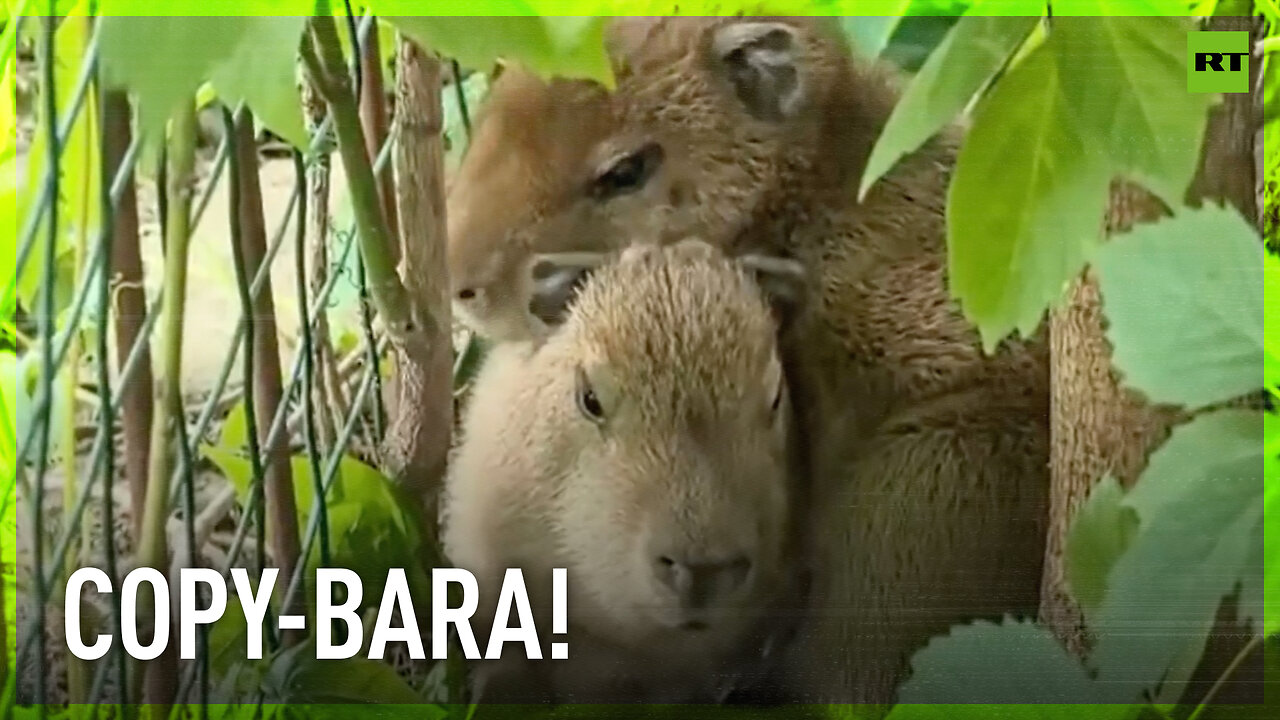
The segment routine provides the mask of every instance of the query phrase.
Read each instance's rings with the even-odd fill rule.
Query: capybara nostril
[[[667,555],[660,555],[654,561],[654,572],[660,583],[674,591],[683,607],[691,609],[704,608],[720,599],[730,596],[745,584],[749,576],[752,564],[749,558],[744,555],[725,560],[705,561],[678,561]]]

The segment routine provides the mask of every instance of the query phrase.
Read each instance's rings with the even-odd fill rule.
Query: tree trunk
[[[397,180],[402,238],[400,273],[415,304],[424,315],[422,344],[415,344],[412,352],[397,349],[396,412],[389,425],[383,451],[383,463],[393,477],[423,498],[433,539],[437,514],[437,492],[445,467],[452,423],[451,367],[452,363],[451,322],[445,256],[445,208],[443,176],[442,114],[440,98],[440,61],[408,40],[401,39],[398,53],[397,114],[399,136],[394,158]]]
[[[110,278],[115,323],[117,367],[122,370],[139,336],[147,312],[138,229],[139,224],[135,185],[131,175],[126,182],[120,201],[113,214],[111,267]],[[149,435],[152,422],[153,380],[148,339],[142,338],[144,346],[135,375],[122,395],[120,411],[123,427],[126,478],[129,482],[133,535],[139,538],[144,508],[149,457]],[[105,177],[114,177],[132,140],[130,106],[126,94],[121,91],[106,92],[102,116],[104,139],[104,164],[107,169]]]
[[[1079,608],[1070,597],[1063,573],[1064,539],[1075,512],[1098,479],[1111,473],[1127,489],[1138,479],[1150,455],[1189,414],[1176,408],[1151,405],[1134,392],[1122,387],[1113,367],[1096,277],[1086,270],[1076,282],[1067,303],[1051,316],[1052,382],[1051,518],[1042,595],[1041,618],[1069,648],[1078,653],[1085,653],[1090,643]],[[1200,164],[1184,200],[1193,208],[1207,201],[1230,204],[1261,229],[1261,178],[1256,143],[1261,130],[1260,58],[1255,56],[1250,65],[1250,93],[1225,94],[1223,103],[1210,112]],[[1155,221],[1169,214],[1160,201],[1134,185],[1115,183],[1104,232],[1108,236],[1124,233],[1136,224]],[[1233,628],[1234,608],[1225,606],[1187,697],[1200,697],[1246,641]],[[1213,17],[1210,30],[1252,30],[1255,38],[1260,37],[1261,23],[1250,17]],[[1227,702],[1258,694],[1257,682],[1229,683],[1217,700]],[[1232,678],[1251,681],[1260,676],[1261,667],[1242,667]]]
[[[267,443],[271,425],[283,397],[281,364],[277,340],[277,329],[271,280],[268,272],[259,294],[252,298],[252,318],[247,330],[253,334],[255,415],[258,441],[263,458],[265,504],[271,560],[280,571],[285,586],[293,575],[300,551],[289,443],[284,437],[269,447]],[[246,278],[255,277],[266,256],[267,242],[259,174],[259,168],[252,115],[247,110],[239,113],[235,123],[236,138],[233,151],[237,153],[240,191],[239,223]],[[281,608],[282,614],[290,614],[295,608]]]

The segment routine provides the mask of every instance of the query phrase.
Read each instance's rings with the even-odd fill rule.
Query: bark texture
[[[453,414],[451,380],[452,358],[451,317],[445,259],[445,221],[440,60],[406,39],[398,47],[397,118],[399,135],[394,157],[402,244],[400,273],[420,315],[420,343],[414,343],[410,352],[398,347],[396,358],[396,411],[389,425],[384,446],[384,465],[396,479],[423,499],[432,538],[435,534],[437,496],[450,443]]]

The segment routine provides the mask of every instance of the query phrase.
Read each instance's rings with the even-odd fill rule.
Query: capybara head
[[[618,84],[612,93],[592,81],[543,78],[511,66],[496,79],[448,198],[448,264],[457,315],[472,328],[494,340],[530,338],[546,328],[530,311],[530,263],[535,254],[619,249],[644,238],[666,244],[694,235],[727,249],[750,224],[779,213],[798,185],[832,183],[834,177],[854,174],[843,158],[866,156],[888,103],[884,77],[854,64],[842,39],[818,18],[692,18],[620,18],[611,26],[607,44]],[[852,91],[859,95],[855,104],[841,99]]]
[[[709,649],[738,638],[784,581],[792,438],[787,388],[776,340],[803,288],[803,274],[796,262],[747,256],[732,260],[703,241],[687,240],[667,246],[636,245],[616,255],[540,255],[535,297],[547,296],[542,312],[554,330],[533,354],[528,377],[542,386],[538,400],[554,407],[536,408],[542,469],[555,482],[553,522],[573,584],[589,600],[575,609],[575,619],[630,642],[669,641]],[[576,293],[562,292],[565,285],[581,285]]]

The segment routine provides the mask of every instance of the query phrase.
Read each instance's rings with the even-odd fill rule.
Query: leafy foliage
[[[967,316],[978,325],[988,351],[1011,332],[1030,333],[1088,259],[1099,237],[1110,181],[1118,176],[1138,179],[1167,200],[1179,199],[1195,168],[1211,96],[1186,93],[1185,23],[1173,17],[1085,18],[1058,17],[1043,41],[1020,52],[1018,60],[977,104],[971,130],[959,155],[948,201],[948,239],[951,289]],[[891,125],[876,147],[879,162],[868,169],[870,179],[949,119],[945,108]],[[977,54],[976,67],[950,70],[973,88],[991,74],[998,53]],[[965,98],[958,89],[949,100],[952,109]]]
[[[255,22],[245,25],[240,35],[230,38],[236,45],[222,62],[218,63],[209,74],[213,89],[230,108],[242,101],[252,109],[256,120],[298,149],[306,149],[310,143],[305,129],[296,77],[295,64],[298,45],[307,18],[299,16],[255,18]]]
[[[1179,428],[1153,456],[1135,487],[1125,494],[1111,478],[1097,486],[1070,529],[1066,563],[1070,585],[1098,639],[1085,668],[1055,643],[1046,631],[1019,624],[978,624],[933,642],[913,660],[916,673],[903,690],[905,703],[933,699],[943,690],[963,696],[973,686],[988,703],[1001,697],[1001,685],[965,683],[974,657],[989,661],[991,678],[1035,668],[1055,668],[1053,685],[1029,680],[1044,692],[1079,692],[1078,698],[1120,704],[1107,706],[1117,713],[1148,695],[1161,704],[1176,703],[1198,663],[1222,598],[1239,591],[1241,617],[1252,620],[1256,631],[1275,632],[1275,608],[1265,608],[1265,590],[1274,587],[1275,578],[1264,578],[1264,561],[1280,552],[1274,530],[1264,534],[1264,511],[1280,509],[1275,484],[1264,480],[1280,476],[1280,438],[1275,415],[1235,408],[1208,413]],[[1262,322],[1261,275],[1277,261],[1262,255],[1257,237],[1229,209],[1209,208],[1183,214],[1116,239],[1098,255],[1102,292],[1116,358],[1129,383],[1152,398],[1215,403],[1258,389],[1262,359],[1276,353],[1275,340],[1256,331]],[[921,714],[904,706],[894,711],[894,718]],[[1177,318],[1180,332],[1156,317]],[[1178,362],[1176,375],[1162,371],[1174,359]],[[1038,707],[1039,716],[1055,717],[1046,706]]]
[[[406,35],[426,47],[430,47],[470,67],[488,71],[499,58],[516,61],[539,73],[584,76],[612,85],[612,75],[603,44],[603,31],[607,17],[543,17],[518,15],[478,17],[420,16],[394,16],[384,11],[384,17]],[[514,2],[495,3],[509,6],[514,13],[526,3]]]
[[[179,17],[110,16],[112,2],[106,2],[102,21],[101,62],[106,83],[130,89],[137,101],[140,131],[153,142],[164,136],[165,122],[180,103],[191,102],[191,97],[206,79],[230,105],[243,98],[268,128],[291,142],[305,147],[299,93],[295,83],[296,52],[306,17],[222,16],[202,17],[198,23]],[[303,2],[283,3],[282,15],[306,15],[312,6]],[[166,63],[155,63],[156,56],[166,57]]]
[[[1010,17],[969,15],[960,19],[906,87],[870,157],[863,175],[860,192],[862,196],[901,157],[917,148],[963,111],[1031,30],[1039,18],[1018,16]]]
[[[1096,697],[1097,689],[1083,666],[1063,650],[1048,630],[1030,622],[1017,622],[1007,619],[1002,625],[984,622],[953,628],[950,635],[932,642],[913,658],[914,675],[900,688],[900,702],[906,705],[953,703],[1014,704],[1034,704],[1044,708],[1038,713],[1023,716],[1047,718],[1077,718],[1079,710],[1070,706]],[[901,706],[889,716],[893,720],[922,716],[916,709]],[[1122,718],[1124,714],[1114,711],[1105,717]],[[1125,705],[1112,706],[1127,713]]]
[[[418,522],[400,492],[385,475],[350,455],[340,458],[326,501],[328,527],[333,550],[329,566],[349,568],[357,572],[365,589],[363,607],[377,604],[389,568],[405,568],[412,591],[416,594],[426,592],[428,581],[422,565],[422,541]],[[253,489],[252,464],[246,453],[247,438],[244,405],[239,403],[228,416],[217,445],[207,445],[202,448],[203,455],[215,463],[236,488],[243,506]],[[305,528],[315,507],[315,479],[309,457],[301,453],[290,458],[299,526]],[[321,560],[319,543],[314,543],[307,559],[308,572],[313,575]]]
[[[1070,529],[1067,541],[1066,570],[1069,585],[1075,598],[1087,615],[1092,615],[1101,603],[1105,593],[1106,579],[1115,561],[1129,546],[1138,527],[1138,517],[1133,508],[1123,505],[1123,490],[1113,477],[1105,477],[1092,491],[1087,501],[1080,509]]]
[[[1259,442],[1264,427],[1260,412],[1224,411],[1202,417],[1175,431],[1170,441],[1157,452],[1143,478],[1124,501],[1141,519],[1141,530],[1112,569],[1103,603],[1089,621],[1100,637],[1091,659],[1114,692],[1154,689],[1163,683],[1165,700],[1174,702],[1200,656],[1220,602],[1240,582],[1248,586],[1262,583],[1262,566],[1249,562],[1263,542],[1263,462]]]
[[[878,57],[888,45],[891,38],[900,25],[903,18],[901,13],[912,4],[912,0],[897,0],[892,8],[886,8],[887,12],[883,15],[872,17],[844,17],[840,19],[840,24],[854,49],[865,57],[872,58]]]
[[[1142,227],[1100,249],[1095,263],[1110,321],[1108,336],[1115,347],[1114,362],[1130,383],[1144,391],[1153,401],[1196,407],[1262,389],[1264,357],[1264,263],[1272,269],[1279,261],[1265,252],[1255,232],[1233,209],[1213,207],[1185,212],[1166,222]],[[1213,238],[1213,252],[1205,252],[1206,238]]]
[[[282,704],[305,703],[395,703],[412,704],[420,702],[421,698],[399,678],[389,665],[357,656],[346,660],[317,660],[313,641],[308,640],[282,652],[274,661],[263,679],[263,687],[266,697],[265,702]]]
[[[1081,268],[1101,226],[1109,176],[1105,158],[1091,151],[1087,139],[1067,118],[1068,109],[1061,89],[1063,78],[1049,39],[1000,80],[978,109],[974,125],[959,153],[947,203],[948,244],[951,291],[967,315],[978,323],[986,349],[990,350],[1014,328],[1029,336],[1041,320],[1045,307],[1060,296],[1066,282]]]
[[[1050,42],[1056,44],[1058,62],[1063,64],[1062,91],[1075,122],[1092,141],[1089,148],[1110,158],[1113,173],[1135,177],[1171,205],[1179,204],[1195,170],[1200,151],[1206,112],[1214,96],[1185,92],[1187,69],[1184,47],[1188,24],[1179,17],[1074,17],[1055,20]],[[1082,59],[1089,64],[1085,72],[1078,67]]]

